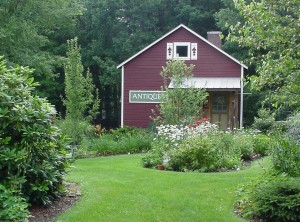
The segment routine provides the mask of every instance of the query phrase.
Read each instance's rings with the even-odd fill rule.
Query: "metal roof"
[[[185,25],[181,24],[166,34],[149,45],[131,57],[122,63],[117,66],[117,68],[119,68],[123,66],[130,61],[136,57],[141,54],[145,51],[150,48],[154,45],[161,41],[161,40],[165,38],[177,30],[182,27],[183,28],[187,30],[214,48],[219,51],[226,56],[235,62],[243,67],[243,68],[248,69],[248,67],[233,57],[227,53],[210,42],[206,39],[195,32],[187,27]]]
[[[237,77],[193,77],[186,79],[180,86],[180,88],[191,88],[189,87],[208,89],[240,89],[241,87],[241,78]],[[172,80],[167,88],[174,88],[174,84]]]

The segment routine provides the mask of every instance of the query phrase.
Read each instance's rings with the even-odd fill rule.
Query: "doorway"
[[[228,106],[229,97],[228,99],[229,96],[227,92],[216,92],[211,94],[211,119],[211,123],[213,123],[219,126],[221,130],[227,130],[228,128],[228,114],[229,104]]]

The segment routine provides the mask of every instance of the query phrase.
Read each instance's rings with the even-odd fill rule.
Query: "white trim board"
[[[123,129],[124,123],[124,65],[122,68],[122,75],[121,79],[122,77],[121,86],[121,126]]]

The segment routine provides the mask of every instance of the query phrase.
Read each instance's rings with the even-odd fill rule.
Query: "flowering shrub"
[[[188,126],[190,127],[194,127],[194,128],[206,122],[210,123],[209,122],[209,118],[203,117],[205,118],[199,119],[201,120],[197,120],[194,122],[195,123]]]
[[[179,125],[161,125],[156,128],[157,132],[156,136],[152,144],[152,148],[143,160],[143,165],[146,167],[155,167],[155,164],[163,164],[165,168],[179,171],[194,170],[199,170],[203,172],[212,171],[219,171],[239,169],[242,161],[245,160],[252,160],[268,154],[269,152],[269,148],[274,146],[274,140],[263,134],[258,134],[253,130],[238,130],[234,132],[225,131],[220,131],[217,125],[210,123],[207,118],[203,118],[203,119],[195,121],[195,123],[187,126]]]
[[[195,121],[195,123],[189,126],[177,125],[163,125],[156,127],[157,135],[152,144],[152,148],[148,154],[148,155],[143,158],[143,165],[146,167],[155,167],[155,164],[163,164],[168,169],[180,171],[190,170],[215,171],[240,168],[240,150],[234,150],[235,146],[232,146],[232,134],[223,132],[218,130],[218,126],[209,122],[207,118],[203,118],[203,119]]]
[[[104,127],[103,128],[101,124],[96,124],[98,125],[93,126],[94,135],[98,138],[101,137],[105,132],[106,134],[106,129]]]

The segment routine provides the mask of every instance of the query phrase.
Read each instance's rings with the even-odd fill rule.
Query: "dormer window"
[[[197,43],[183,42],[175,42],[173,43],[167,43],[167,58],[168,60],[172,59],[187,60],[197,60]]]

